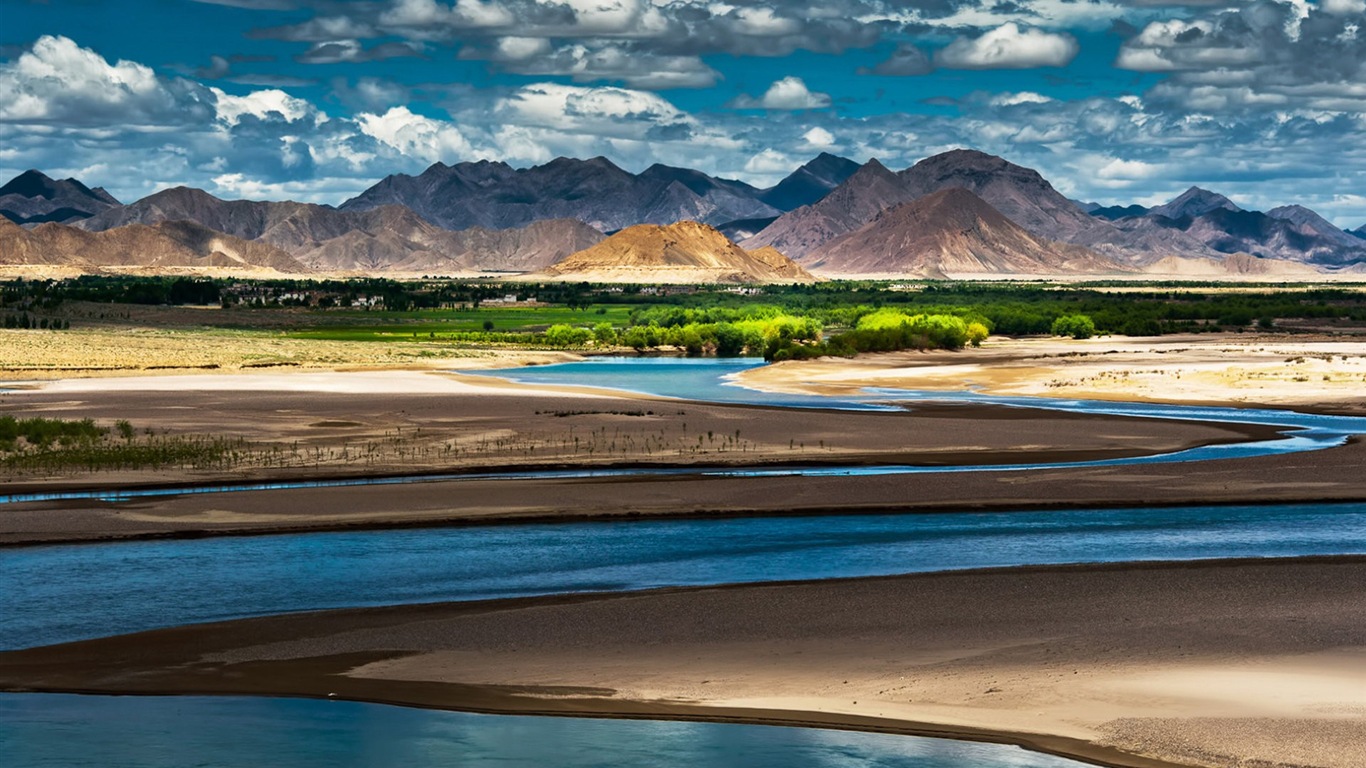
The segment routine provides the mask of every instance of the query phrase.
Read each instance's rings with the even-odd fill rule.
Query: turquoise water
[[[664,586],[883,575],[964,568],[1061,563],[1366,553],[1366,504],[1341,504],[972,513],[694,519],[389,530],[0,549],[0,648],[11,649],[190,623],[315,609],[509,597],[568,592],[633,590]]]
[[[1012,747],[890,735],[748,725],[476,715],[334,701],[191,697],[159,698],[0,694],[0,742],[8,768],[183,768],[187,766],[325,768],[593,768],[637,766],[648,768],[1067,768],[1082,764]]]

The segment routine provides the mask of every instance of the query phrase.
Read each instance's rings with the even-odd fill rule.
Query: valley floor
[[[567,359],[553,353],[502,353],[496,358],[450,360],[395,370],[293,371],[286,369],[33,381],[0,393],[0,415],[94,420],[107,426],[120,418],[159,436],[209,435],[260,446],[216,467],[101,470],[3,470],[7,492],[29,493],[88,488],[189,487],[227,482],[607,467],[679,468],[721,466],[921,464],[1036,464],[1130,457],[1275,436],[1277,428],[1054,412],[973,404],[918,404],[906,412],[860,412],[725,405],[620,395],[582,388],[514,385],[494,378],[451,374],[448,368]],[[1330,450],[1183,465],[1165,464],[848,477],[708,477],[696,474],[585,478],[458,479],[400,485],[280,489],[111,501],[40,501],[6,504],[0,519],[0,544],[524,520],[665,516],[1161,505],[1366,500],[1366,445],[1356,440]],[[1094,397],[1192,400],[1215,398],[1224,379],[1234,394],[1219,398],[1352,414],[1366,411],[1366,342],[1226,337],[1141,340],[993,341],[977,351],[896,354],[782,364],[746,371],[742,381],[751,387],[847,394],[870,385]]]

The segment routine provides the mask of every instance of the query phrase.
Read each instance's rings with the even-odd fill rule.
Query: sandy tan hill
[[[1281,276],[1323,276],[1323,271],[1306,264],[1278,259],[1261,258],[1242,252],[1228,255],[1224,259],[1167,257],[1155,262],[1144,269],[1144,273],[1159,276],[1194,277]]]
[[[90,272],[137,268],[152,269],[202,269],[249,272],[264,270],[293,274],[306,273],[310,270],[282,250],[265,243],[244,240],[217,232],[191,222],[165,222],[151,226],[137,224],[100,232],[90,232],[56,223],[44,223],[30,231],[4,220],[0,225],[0,265],[25,265],[74,267]]]
[[[977,274],[1003,274],[1026,275],[1115,273],[1128,270],[1086,248],[1048,240],[1028,232],[971,192],[962,188],[950,188],[883,211],[867,224],[829,242],[807,255],[805,263],[816,272],[845,275],[904,275],[932,276]]]
[[[769,248],[747,251],[734,244],[715,228],[693,221],[683,221],[669,225],[639,225],[627,228],[591,247],[573,254],[546,270],[545,274],[559,278],[608,282],[661,283],[764,283],[813,281],[814,277],[775,249]]]

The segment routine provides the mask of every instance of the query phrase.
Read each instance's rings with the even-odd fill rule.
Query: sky
[[[558,157],[605,157],[634,172],[659,161],[767,187],[822,151],[899,169],[949,148],[976,148],[1038,170],[1069,198],[1106,204],[1158,204],[1195,185],[1219,191],[1250,210],[1302,203],[1345,228],[1366,225],[1366,0],[922,0],[765,0],[727,3],[702,0],[0,0],[0,176],[8,178],[30,168],[104,187],[126,202],[170,186],[189,185],[228,199],[290,199],[338,205],[390,173],[419,173],[431,164],[490,159],[525,168]]]

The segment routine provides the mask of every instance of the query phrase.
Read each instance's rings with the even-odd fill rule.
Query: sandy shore
[[[1276,429],[973,406],[924,405],[907,412],[848,412],[723,405],[604,395],[601,391],[526,387],[488,378],[415,371],[224,374],[62,380],[0,395],[0,413],[112,422],[121,418],[160,434],[213,435],[284,447],[286,461],[269,466],[240,466],[229,469],[74,472],[55,477],[24,475],[6,477],[6,491],[24,492],[92,487],[183,486],[228,481],[470,472],[488,468],[689,467],[812,464],[1028,464],[1136,456],[1274,436]],[[985,473],[970,475],[869,478],[674,478],[467,481],[379,487],[323,488],[173,497],[125,502],[44,502],[6,505],[0,519],[0,545],[204,533],[236,533],[539,518],[962,507],[1116,502],[1111,494],[1075,494],[1077,474],[1049,483],[1043,474]],[[1362,498],[1358,472],[1331,476],[1330,487],[1295,481],[1301,498]],[[1120,493],[1121,503],[1145,503],[1133,485]],[[1204,498],[1204,492],[1189,487],[1176,501]],[[1269,498],[1260,482],[1253,498]]]
[[[1366,562],[1364,558],[1022,568],[880,578],[336,611],[194,626],[0,654],[0,690],[123,693],[203,693],[326,696],[479,711],[730,719],[874,729],[1013,742],[1110,765],[1297,766],[1348,768],[1366,760]]]
[[[1167,336],[1147,339],[1104,337],[1081,341],[1057,339],[991,339],[980,349],[864,355],[851,360],[829,359],[783,363],[743,372],[738,378],[745,386],[776,392],[846,395],[867,386],[952,391],[975,389],[988,394],[1114,400],[1307,407],[1347,414],[1366,414],[1366,341],[1326,337],[1242,334],[1230,335]]]

